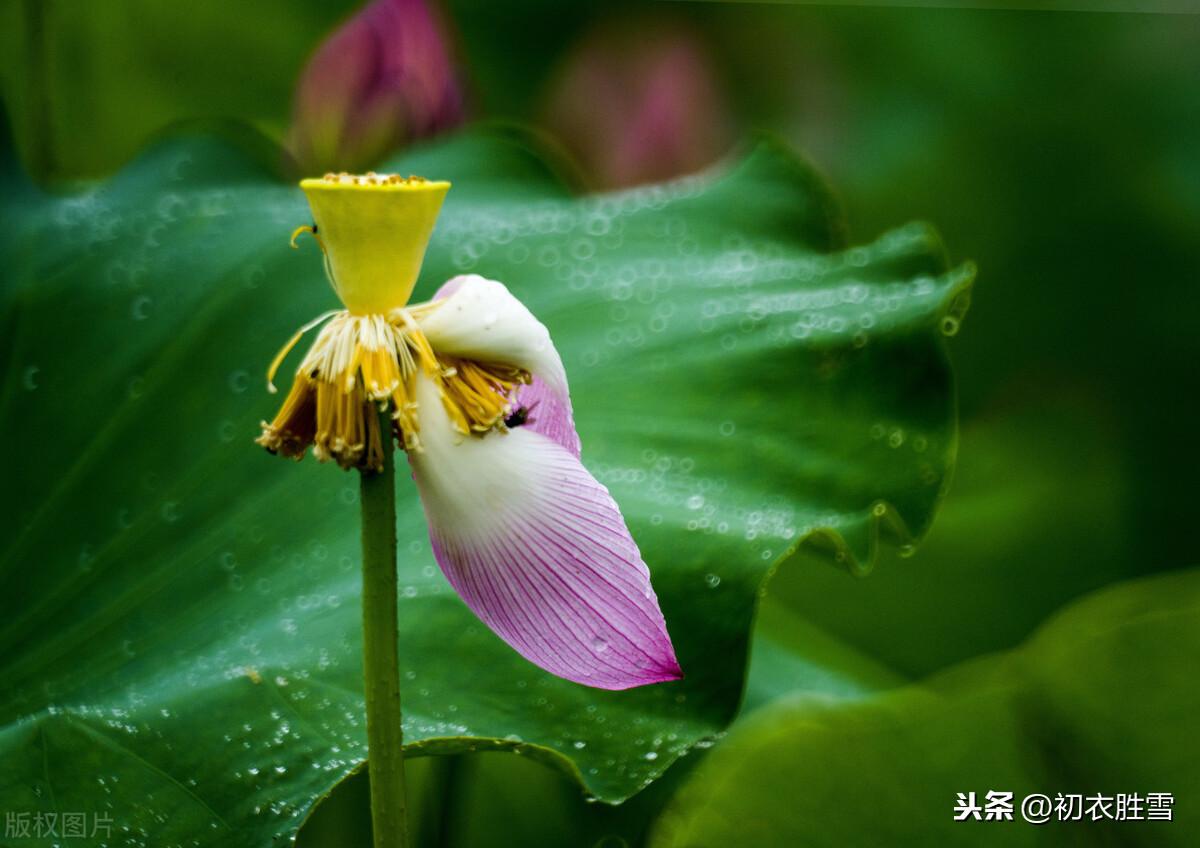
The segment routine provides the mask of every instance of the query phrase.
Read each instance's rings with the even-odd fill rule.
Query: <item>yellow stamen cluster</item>
[[[514,367],[493,363],[484,363],[439,355],[439,363],[442,367],[440,388],[444,407],[458,431],[463,434],[483,433],[502,425],[503,420],[512,413],[511,400],[519,384],[530,382],[528,373]]]
[[[381,174],[372,171],[359,175],[346,172],[336,173],[325,173],[322,179],[324,183],[364,186],[393,185],[408,185],[419,184],[427,182],[426,178],[414,175],[402,177],[398,174]]]
[[[263,431],[257,442],[272,452],[300,460],[310,445],[319,461],[335,460],[344,468],[382,469],[384,444],[376,410],[391,407],[392,430],[406,450],[421,451],[414,382],[420,372],[437,382],[445,409],[457,429],[464,434],[481,434],[503,426],[503,420],[511,411],[516,386],[529,381],[529,374],[516,367],[436,355],[412,315],[437,304],[394,310],[388,315],[354,315],[348,312],[329,313],[306,326],[286,344],[272,364],[267,379],[272,379],[280,363],[306,330],[329,318],[298,368],[293,385],[274,421],[262,423]]]

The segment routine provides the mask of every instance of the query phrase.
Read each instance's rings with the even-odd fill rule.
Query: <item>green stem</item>
[[[399,679],[394,467],[393,451],[390,439],[385,439],[385,465],[381,472],[361,472],[363,576],[363,651],[372,822],[375,848],[403,848],[407,843],[407,806],[402,745],[402,727]],[[380,421],[386,434],[390,431],[391,421],[386,412]]]

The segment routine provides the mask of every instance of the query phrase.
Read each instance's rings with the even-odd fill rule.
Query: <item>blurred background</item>
[[[868,660],[895,686],[1016,645],[1070,601],[1115,582],[1196,564],[1190,524],[1197,469],[1195,364],[1200,360],[1200,17],[1184,3],[1153,6],[1159,13],[1126,13],[1131,4],[1091,4],[1092,11],[1013,10],[980,3],[948,8],[842,4],[380,0],[368,6],[346,0],[216,0],[183,6],[168,0],[113,0],[103,3],[6,0],[0,8],[0,84],[20,151],[29,170],[44,184],[63,188],[116,171],[155,135],[184,120],[247,120],[291,151],[285,170],[364,169],[387,153],[471,121],[517,122],[535,127],[567,154],[578,191],[604,190],[670,178],[716,165],[763,131],[782,137],[825,173],[843,203],[853,243],[915,218],[934,222],[955,254],[980,266],[971,312],[953,345],[962,427],[957,479],[926,541],[911,559],[887,553],[872,576],[860,580],[823,564],[792,560],[773,578],[757,638],[831,638]],[[586,803],[570,779],[516,756],[483,754],[414,763],[421,845],[636,846],[703,758],[694,754],[621,808]],[[300,838],[305,846],[363,844],[366,798],[360,780],[351,780],[318,811]],[[755,791],[787,797],[796,791],[764,778]],[[745,715],[754,712],[754,675],[767,673],[756,652]],[[946,806],[912,815],[950,816]]]

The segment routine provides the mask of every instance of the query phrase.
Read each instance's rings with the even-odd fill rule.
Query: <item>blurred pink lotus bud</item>
[[[306,171],[355,170],[377,163],[385,154],[407,142],[434,134],[461,123],[464,113],[462,92],[453,65],[446,30],[439,16],[426,0],[373,0],[333,33],[316,51],[301,76],[296,93],[289,146]]]
[[[675,24],[649,25],[644,23],[594,31],[572,53],[548,97],[545,122],[579,160],[593,183],[604,187],[619,187],[666,179],[701,169],[726,152],[733,138],[733,122],[711,60],[698,36]]]

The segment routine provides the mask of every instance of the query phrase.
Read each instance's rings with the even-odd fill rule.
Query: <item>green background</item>
[[[543,123],[549,91],[578,41],[601,24],[678,23],[706,46],[740,132],[769,129],[800,149],[835,186],[853,245],[915,218],[935,221],[954,259],[972,258],[982,269],[966,325],[952,342],[961,426],[956,478],[926,541],[910,559],[888,551],[867,580],[803,557],[790,561],[771,581],[755,634],[743,722],[704,756],[694,753],[621,807],[585,803],[575,783],[529,759],[496,753],[430,759],[415,765],[421,831],[428,844],[635,845],[649,837],[661,845],[776,844],[739,826],[753,819],[790,844],[949,842],[1075,840],[1082,844],[1187,844],[1197,825],[1195,683],[1184,673],[1197,659],[1193,577],[1184,570],[1196,562],[1189,527],[1196,469],[1194,379],[1200,252],[1200,17],[1193,15],[715,4],[484,3],[459,0],[448,5],[476,117]],[[174,120],[234,116],[276,136],[286,128],[292,85],[305,57],[351,3],[212,3],[186,10],[159,0],[105,4],[7,3],[0,9],[3,93],[25,167],[55,187],[112,174]],[[946,829],[955,791],[1175,792],[1178,822],[1037,830],[1020,823]],[[342,844],[363,827],[361,788],[354,778],[310,824],[309,844]],[[6,264],[20,256],[9,224]],[[6,392],[18,370],[8,353]]]

